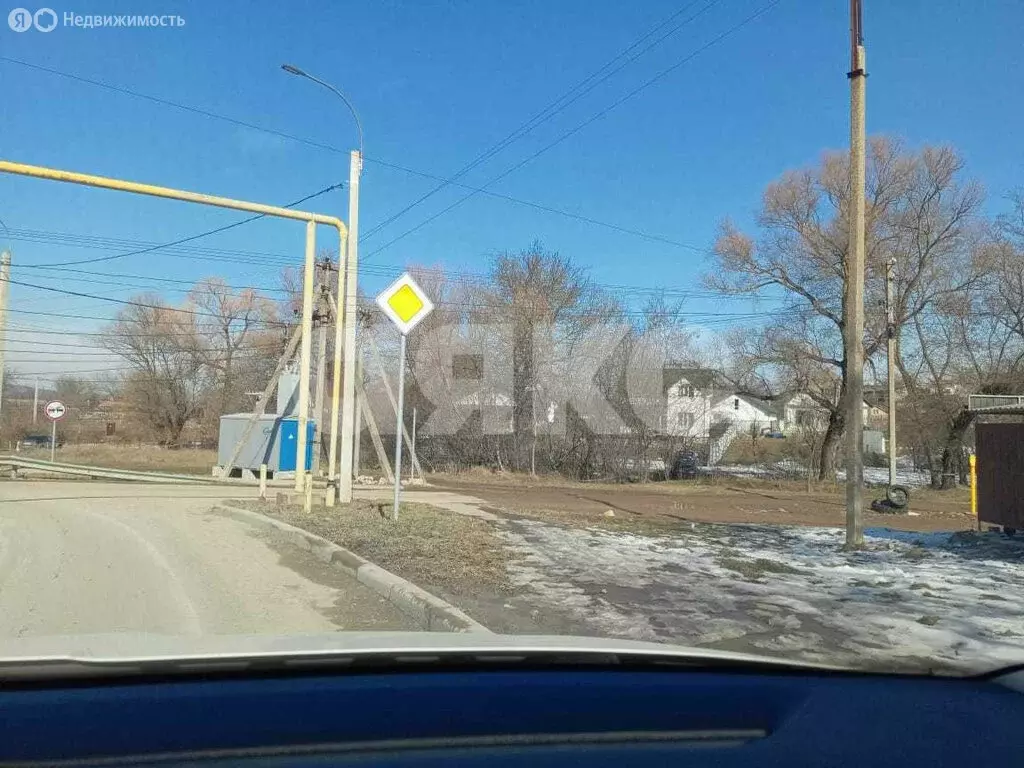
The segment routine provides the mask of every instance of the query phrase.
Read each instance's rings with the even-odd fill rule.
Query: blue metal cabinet
[[[281,440],[279,466],[279,471],[295,471],[297,464],[297,448],[298,426],[297,419],[282,419],[280,423],[280,436]],[[315,425],[311,420],[307,425],[307,432],[305,468],[308,472],[312,467],[315,432]]]

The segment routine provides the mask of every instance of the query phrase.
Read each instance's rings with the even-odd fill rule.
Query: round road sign
[[[46,417],[52,421],[57,421],[65,417],[68,411],[67,407],[63,402],[57,401],[50,401],[45,405],[44,410]]]

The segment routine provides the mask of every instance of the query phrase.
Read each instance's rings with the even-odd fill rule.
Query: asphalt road
[[[368,588],[303,551],[271,542],[247,524],[211,511],[215,501],[224,495],[223,489],[84,482],[0,481],[0,637],[18,637],[136,632],[176,635],[312,633],[339,630],[413,630],[416,624]]]

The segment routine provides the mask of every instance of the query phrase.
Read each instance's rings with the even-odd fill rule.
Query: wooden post
[[[362,410],[378,460],[387,481],[392,483],[394,478],[389,461],[372,410],[367,402],[361,382],[357,382],[357,407]]]
[[[259,499],[266,501],[267,479],[267,464],[264,463],[260,465],[259,476]]]

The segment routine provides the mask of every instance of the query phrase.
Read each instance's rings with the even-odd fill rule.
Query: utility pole
[[[298,400],[296,452],[295,491],[304,493],[307,473],[306,464],[310,391],[310,373],[312,353],[312,326],[314,290],[316,221],[310,220],[307,224],[305,262],[303,277],[303,300],[301,320],[300,363],[300,376]]]
[[[339,251],[339,270],[344,259],[344,280],[339,273],[333,374],[331,420],[332,424],[329,454],[328,490],[325,500],[326,506],[333,506],[336,498],[345,504],[352,500],[355,402],[356,333],[358,288],[357,282],[359,178],[362,167],[364,141],[361,120],[352,103],[342,91],[329,83],[291,64],[283,64],[282,69],[290,74],[308,79],[329,90],[342,101],[351,113],[357,129],[359,149],[350,152],[349,215],[347,241]],[[340,405],[341,435],[340,468],[336,463],[338,456],[339,408],[339,385],[343,375],[344,393]],[[342,349],[344,347],[344,371],[340,374]]]
[[[39,382],[38,376],[34,383],[33,409],[32,420],[33,425],[37,425],[38,413]]]
[[[11,251],[4,249],[0,255],[0,407],[2,407],[6,344],[6,326],[11,260]]]
[[[327,372],[327,331],[331,315],[329,303],[326,298],[329,282],[329,262],[323,262],[318,265],[317,315],[318,353],[316,385],[314,403],[314,413],[315,435],[312,472],[318,477],[321,473],[321,460],[323,437],[325,433],[323,416],[324,410],[324,400]]]
[[[363,410],[362,399],[357,396],[357,400],[355,412],[355,419],[353,453],[353,473],[356,478],[361,474],[361,442],[363,415]],[[363,385],[363,381],[364,353],[361,345],[357,352],[356,371],[356,376],[357,388],[361,389]]]
[[[345,298],[343,310],[338,313],[344,315],[344,371],[341,425],[341,446],[338,476],[338,498],[343,503],[350,503],[352,499],[353,471],[355,396],[356,331],[358,290],[357,286],[358,252],[359,189],[362,164],[361,147],[359,151],[352,151],[350,157],[348,242],[345,269]]]
[[[847,74],[850,84],[850,178],[848,224],[849,233],[844,300],[844,332],[846,387],[845,419],[846,439],[846,548],[859,549],[863,544],[862,490],[863,486],[863,351],[865,260],[865,179],[866,174],[865,83],[865,50],[863,45],[861,0],[850,0],[851,69]]]
[[[888,393],[887,397],[888,429],[889,486],[895,485],[897,468],[896,463],[897,446],[896,440],[895,381],[895,357],[896,335],[895,312],[893,290],[895,259],[891,259],[886,266],[886,302],[887,324],[887,371]]]

